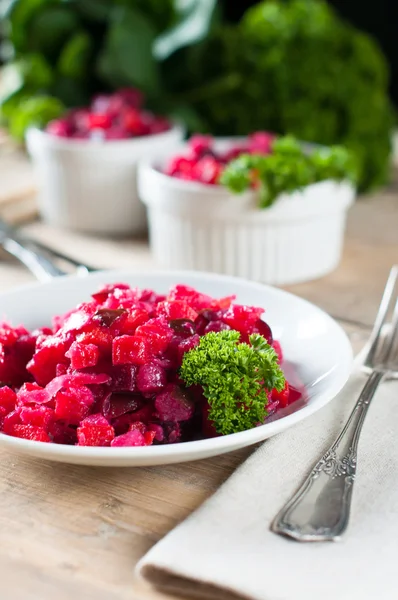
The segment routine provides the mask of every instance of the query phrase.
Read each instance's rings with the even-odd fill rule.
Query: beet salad
[[[0,429],[3,434],[36,441],[83,446],[143,446],[173,443],[239,432],[262,424],[272,414],[299,398],[301,393],[287,383],[281,368],[282,356],[280,345],[273,337],[269,325],[261,319],[264,308],[236,304],[234,296],[216,299],[184,285],[176,285],[165,295],[120,283],[105,286],[85,302],[63,315],[54,317],[52,326],[29,331],[23,326],[13,327],[7,323],[0,324]]]

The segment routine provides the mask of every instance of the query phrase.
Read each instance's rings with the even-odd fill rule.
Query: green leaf
[[[114,7],[113,3],[108,0],[78,0],[76,7],[79,12],[85,17],[97,21],[106,21],[111,13]]]
[[[63,48],[58,61],[57,68],[60,75],[74,79],[83,79],[87,74],[89,66],[89,62],[92,54],[92,41],[90,35],[84,31],[80,31],[73,36],[66,44]]]
[[[179,15],[177,23],[171,28],[160,35],[156,40],[154,46],[154,54],[157,59],[161,61],[166,59],[178,49],[194,44],[204,39],[208,34],[212,26],[217,5],[216,0],[180,0],[177,4]]]
[[[28,37],[28,28],[31,22],[41,11],[45,11],[47,7],[58,4],[59,0],[13,0],[8,8],[5,18],[8,19],[11,27],[10,36],[11,41],[17,51],[22,51],[30,49]]]
[[[159,75],[157,65],[152,53],[152,48],[156,32],[150,21],[142,14],[135,10],[123,7],[116,12],[108,32],[104,47],[99,57],[97,65],[97,71],[100,77],[107,83],[111,85],[125,85],[136,86],[150,94],[155,94],[159,88]]]
[[[29,48],[43,53],[47,56],[49,60],[56,60],[59,52],[68,38],[76,32],[79,28],[79,18],[77,14],[73,9],[66,6],[52,6],[34,16],[29,24],[27,35]]]
[[[21,141],[23,140],[27,128],[32,126],[43,127],[51,120],[59,117],[65,111],[65,107],[59,99],[50,96],[42,95],[40,96],[32,97],[25,101],[20,102],[11,116],[10,121],[10,132],[12,136]]]

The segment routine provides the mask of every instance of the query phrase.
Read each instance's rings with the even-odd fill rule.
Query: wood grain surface
[[[0,451],[0,600],[159,600],[172,597],[160,594],[134,579],[133,570],[138,559],[158,540],[210,496],[246,457],[252,452],[252,448],[216,458],[187,464],[153,468],[121,469],[89,468],[64,465],[31,459]],[[388,272],[392,264],[398,261],[398,206],[397,189],[395,183],[388,190],[357,203],[350,213],[343,261],[337,270],[329,276],[314,282],[288,287],[291,291],[314,302],[339,319],[349,335],[355,350],[360,348],[368,335]],[[145,241],[122,240],[118,242],[52,230],[38,222],[25,227],[27,233],[84,261],[105,267],[154,268]],[[16,263],[2,255],[0,266],[0,287],[4,289],[32,280],[32,276]]]

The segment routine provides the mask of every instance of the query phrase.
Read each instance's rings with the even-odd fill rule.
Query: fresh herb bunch
[[[340,146],[311,149],[305,148],[292,136],[277,137],[272,146],[272,153],[267,155],[243,154],[228,164],[221,175],[220,182],[235,193],[240,193],[254,186],[258,188],[261,208],[266,208],[273,204],[280,194],[292,192],[314,183],[330,179],[338,181],[343,180],[349,180],[355,184],[357,179],[357,173],[356,162],[352,154],[346,149]]]
[[[250,335],[250,344],[239,343],[240,335],[238,331],[229,330],[218,332],[211,332],[202,337],[198,346],[185,354],[180,371],[180,376],[187,386],[196,385],[202,386],[204,395],[208,401],[210,409],[208,417],[218,433],[225,435],[249,429],[264,421],[267,414],[266,406],[268,402],[267,392],[275,388],[280,391],[284,388],[285,379],[274,350],[261,335],[256,334]]]
[[[379,47],[371,37],[345,22],[322,0],[268,0],[259,3],[246,11],[239,24],[221,27],[199,47],[191,48],[185,63],[191,67],[180,72],[180,80],[175,82],[181,97],[190,102],[213,135],[246,135],[251,131],[266,129],[282,135],[290,133],[301,139],[325,145],[341,144],[353,150],[358,158],[359,190],[367,190],[385,182],[388,173],[391,148],[392,110],[388,95],[388,72],[387,63]]]

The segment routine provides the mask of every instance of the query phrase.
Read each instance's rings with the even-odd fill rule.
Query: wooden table
[[[88,468],[56,464],[17,456],[4,451],[0,451],[0,596],[2,600],[158,600],[172,597],[159,594],[133,578],[133,568],[139,558],[158,540],[210,496],[252,450],[248,449],[216,458],[187,464],[154,468],[126,469]],[[390,266],[398,260],[398,183],[393,183],[388,190],[358,203],[350,212],[344,257],[340,267],[331,275],[315,282],[289,287],[291,291],[312,301],[339,318],[349,335],[356,350],[362,345],[368,334]],[[26,231],[42,241],[46,241],[84,261],[105,267],[154,268],[145,241],[123,241],[118,243],[50,230],[38,222],[26,227]],[[3,261],[0,267],[0,285],[2,289],[33,279],[29,273],[12,261]]]

